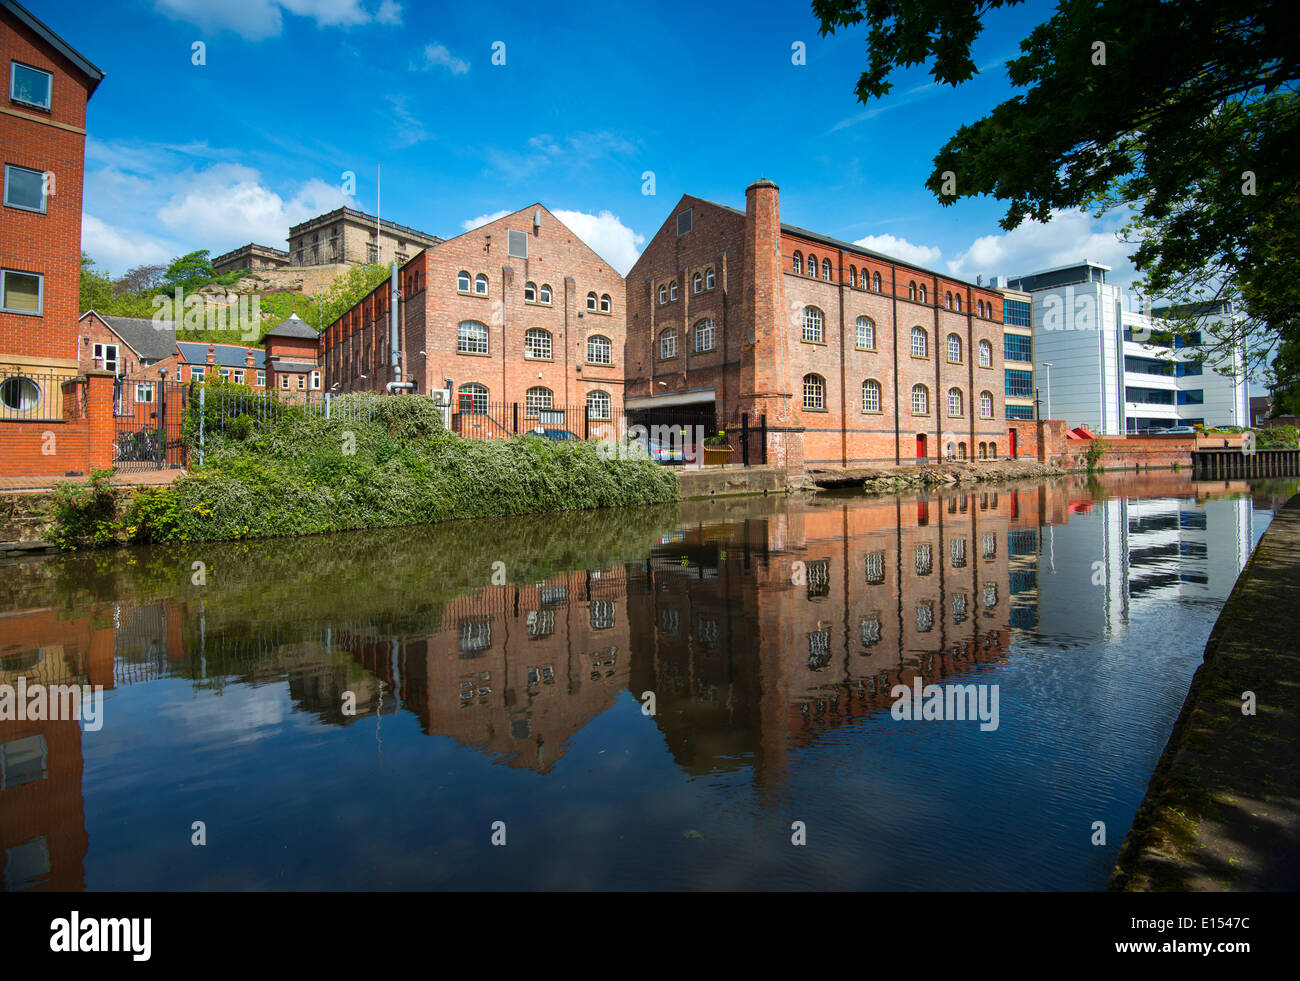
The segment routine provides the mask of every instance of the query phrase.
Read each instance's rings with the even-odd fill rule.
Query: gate
[[[136,380],[119,377],[115,387],[114,402],[113,467],[120,472],[136,472],[186,467],[188,461],[183,435],[183,420],[190,396],[190,386],[185,382]]]

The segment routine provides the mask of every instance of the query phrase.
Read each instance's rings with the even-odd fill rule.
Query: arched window
[[[475,277],[474,286],[474,292],[478,295],[486,296],[488,293],[488,277],[484,274],[479,274]]]
[[[821,410],[826,408],[826,390],[825,381],[819,374],[811,373],[804,376],[803,381],[803,408],[814,410]]]
[[[596,293],[594,291],[587,293],[586,302],[586,309],[593,312],[598,309],[598,298]]]
[[[977,302],[977,309],[979,317],[984,317],[984,303],[982,299]]]
[[[677,298],[678,289],[677,287],[677,283],[674,281],[669,284],[669,300],[674,302]]]
[[[909,284],[908,293],[909,299],[915,301],[917,298],[917,284],[912,280]]]
[[[952,310],[953,308],[953,296],[950,291],[945,293],[945,305],[947,309]]]
[[[855,288],[857,287],[857,271],[855,266],[850,265],[849,274],[849,283],[850,287]]]
[[[951,363],[960,363],[962,360],[962,344],[960,336],[955,333],[950,333],[947,338],[947,360]]]
[[[967,458],[967,446],[964,441],[958,443],[958,455],[959,459],[964,460]]]
[[[465,321],[458,324],[457,347],[457,353],[468,354],[488,354],[488,328],[482,323],[475,321]]]
[[[876,292],[881,292],[881,277],[879,272],[873,273],[872,282],[872,289]]]
[[[802,274],[803,260],[801,251],[795,251],[793,255],[792,266],[793,272],[797,274]]]
[[[980,367],[991,367],[992,361],[992,345],[986,340],[980,340],[978,344],[978,361]]]
[[[458,391],[458,412],[465,414],[485,414],[488,410],[488,390],[484,385],[477,383],[462,384]]]
[[[822,263],[822,278],[826,281],[830,281],[832,277],[832,265],[830,259],[824,259]]]
[[[962,299],[960,294],[956,294],[954,298],[955,302],[955,310],[960,313],[962,309]]]
[[[605,313],[610,313],[612,309],[612,301],[610,295],[606,294],[602,294],[600,297],[600,312]]]
[[[993,416],[993,395],[988,391],[982,391],[979,397],[980,417],[990,420]]]
[[[978,443],[978,457],[981,459],[987,459],[987,444],[983,442]]]
[[[536,302],[537,296],[537,291],[535,283],[531,282],[526,282],[524,289],[524,298],[526,302]]]
[[[875,326],[872,320],[865,316],[859,316],[856,321],[856,330],[855,345],[859,350],[875,350]]]
[[[530,328],[525,333],[525,358],[539,360],[550,360],[552,356],[552,338],[549,332],[541,328]]]
[[[665,360],[676,357],[677,351],[677,334],[675,328],[670,327],[661,332],[660,337],[660,359]]]
[[[911,391],[911,401],[912,413],[915,415],[925,415],[929,413],[928,398],[928,390],[924,384],[915,384]]]
[[[714,322],[710,319],[705,319],[697,323],[694,328],[695,348],[696,353],[711,351],[714,349]]]
[[[863,382],[862,389],[862,411],[866,413],[881,412],[881,388],[879,382],[873,379],[868,379]]]
[[[661,305],[667,303],[667,289],[665,285],[660,285],[658,293],[658,300]]]
[[[705,290],[712,290],[715,285],[715,274],[713,268],[707,268],[705,274]]]
[[[997,447],[995,442],[990,442],[988,446],[989,450],[989,457],[993,459],[997,458]],[[996,505],[996,499],[995,502]]]
[[[928,357],[928,337],[925,330],[919,326],[914,326],[911,330],[911,353],[913,357],[924,358]]]
[[[527,390],[525,402],[525,418],[537,418],[540,410],[547,410],[552,408],[552,391],[548,388],[537,386]]]
[[[948,416],[959,417],[963,415],[963,398],[961,390],[955,387],[948,390]]]
[[[586,401],[588,418],[598,420],[608,420],[611,416],[611,399],[609,394],[603,391],[593,391],[588,393]]]
[[[802,318],[802,341],[820,343],[824,342],[824,316],[822,311],[814,306],[806,306],[803,311]]]
[[[588,363],[607,365],[612,364],[612,343],[610,339],[602,335],[592,335],[587,342],[587,359]]]
[[[457,290],[460,292],[471,292],[471,275],[466,271],[460,271],[457,276]]]
[[[814,254],[809,254],[807,268],[808,275],[815,278],[818,274],[819,270],[817,258]]]
[[[693,288],[693,292],[697,294],[701,293],[703,288],[703,276],[699,273],[695,273],[692,280]]]
[[[918,289],[918,301],[922,303],[927,303],[927,291],[925,286],[921,285]]]
[[[550,304],[552,301],[552,290],[549,284],[543,284],[540,289],[539,296],[539,301],[544,304]]]

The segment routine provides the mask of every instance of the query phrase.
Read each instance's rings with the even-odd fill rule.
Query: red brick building
[[[0,473],[81,473],[111,451],[102,416],[111,402],[111,376],[79,375],[79,332],[80,252],[86,105],[104,74],[15,0],[0,0],[0,66],[6,91],[0,103],[0,146],[3,192],[0,202]],[[103,454],[89,456],[102,443]]]
[[[607,420],[622,409],[626,328],[623,277],[542,205],[538,203],[422,251],[400,269],[401,366],[394,372],[390,338],[390,283],[382,284],[323,332],[323,359],[327,387],[337,392],[384,391],[391,381],[411,382],[419,393],[447,389],[454,392],[453,427],[483,435],[509,435],[537,425],[541,410],[569,410],[562,425],[584,436],[580,415],[590,405],[593,420]]]
[[[747,188],[745,211],[684,195],[627,276],[626,404],[630,418],[650,423],[693,409],[731,431],[739,428],[744,413],[753,427],[767,416],[767,461],[777,465],[865,466],[984,455],[1005,456],[1012,438],[1005,421],[1001,294],[840,240],[780,222],[778,185],[763,179]]]

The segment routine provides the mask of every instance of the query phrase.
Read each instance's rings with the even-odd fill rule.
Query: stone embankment
[[[1300,665],[1300,646],[1295,619],[1300,600],[1300,501],[1297,494],[1276,514],[1243,570],[1210,635],[1204,657],[1118,857],[1110,888],[1116,891],[1293,891],[1300,887]]]
[[[1023,460],[988,460],[875,468],[808,469],[802,487],[808,490],[860,487],[869,493],[890,493],[928,486],[983,482],[1005,482],[1052,477],[1071,472],[1061,468]]]

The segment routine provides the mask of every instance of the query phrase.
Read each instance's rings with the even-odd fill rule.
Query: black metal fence
[[[183,434],[184,419],[191,396],[191,386],[187,383],[172,381],[137,381],[119,378],[115,386],[114,403],[113,465],[116,470],[128,472],[185,467],[189,461]]]
[[[61,372],[31,372],[12,367],[0,368],[0,420],[11,421],[60,421],[64,419],[64,383],[73,380],[75,373]]]

